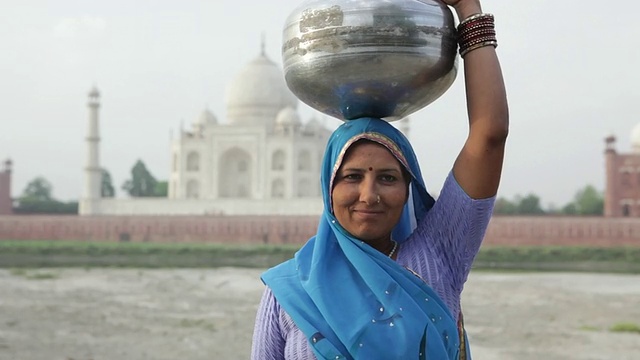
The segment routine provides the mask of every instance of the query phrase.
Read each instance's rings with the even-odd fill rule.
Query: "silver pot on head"
[[[303,102],[321,112],[345,121],[365,117],[375,117],[390,121],[399,120],[423,108],[438,98],[451,86],[457,74],[457,39],[453,14],[445,4],[436,0],[309,0],[304,2],[289,15],[284,28],[282,53],[285,79],[290,90]]]

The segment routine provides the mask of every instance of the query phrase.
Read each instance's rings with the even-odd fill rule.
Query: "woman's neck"
[[[397,243],[391,239],[391,236],[385,238],[376,240],[366,241],[370,246],[384,254],[391,257],[391,258],[395,258],[395,252],[397,249]]]

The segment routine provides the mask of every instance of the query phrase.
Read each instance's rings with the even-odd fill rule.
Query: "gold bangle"
[[[477,19],[484,18],[493,19],[494,15],[490,13],[478,13],[471,15],[460,22],[458,26],[459,27],[463,26],[468,23]]]
[[[493,40],[488,40],[490,41],[486,41],[478,43],[468,47],[463,50],[460,51],[460,56],[464,59],[465,55],[474,50],[484,47],[489,46],[493,46],[495,49],[497,46],[497,41]]]

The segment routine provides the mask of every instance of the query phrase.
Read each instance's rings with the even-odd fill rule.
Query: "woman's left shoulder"
[[[493,212],[493,208],[495,201],[495,196],[483,199],[475,199],[470,197],[459,184],[456,180],[452,172],[450,172],[447,177],[440,193],[435,202],[434,206],[429,210],[424,219],[419,222],[418,227],[421,231],[441,233],[447,229],[457,228],[461,226],[465,226],[470,224],[488,222]]]
[[[440,203],[440,205],[446,204],[447,205],[452,205],[456,204],[481,207],[486,206],[492,207],[495,201],[496,197],[495,195],[490,197],[478,199],[479,198],[473,198],[467,194],[455,178],[453,171],[450,171],[446,178],[441,191],[436,200],[436,204]]]

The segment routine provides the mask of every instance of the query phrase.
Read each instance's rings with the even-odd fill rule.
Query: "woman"
[[[316,235],[290,260],[266,272],[262,278],[267,286],[258,312],[253,340],[252,359],[470,359],[460,308],[460,295],[490,218],[499,182],[508,127],[508,109],[502,76],[495,50],[495,38],[468,36],[470,25],[493,28],[493,17],[483,14],[478,0],[443,0],[453,7],[462,21],[459,27],[461,55],[464,59],[465,78],[470,128],[468,137],[436,202],[427,192],[414,152],[406,138],[387,122],[375,119],[360,119],[347,122],[336,130],[329,141],[323,162],[321,180],[323,188],[324,211]]]

